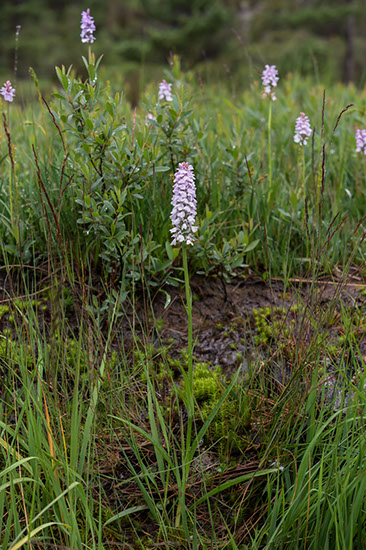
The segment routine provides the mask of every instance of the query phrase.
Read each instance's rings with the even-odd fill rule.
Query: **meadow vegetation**
[[[42,97],[35,72],[31,75],[39,99],[22,108],[2,102],[0,197],[1,286],[0,329],[0,533],[3,548],[66,548],[75,549],[140,548],[245,549],[282,548],[341,549],[362,548],[366,534],[364,511],[366,503],[364,358],[365,350],[365,156],[355,151],[355,130],[366,125],[366,93],[353,86],[334,85],[326,90],[303,77],[280,74],[276,102],[263,97],[259,78],[246,91],[233,93],[220,83],[206,87],[195,72],[181,72],[179,57],[172,56],[164,77],[172,84],[172,102],[158,100],[156,83],[149,84],[134,108],[104,75],[90,51],[84,79],[63,67],[57,68],[58,86],[51,97]],[[205,299],[194,291],[213,282],[226,313],[214,329],[228,339],[239,331],[243,346],[231,345],[237,361],[233,370],[201,358],[197,352],[201,330],[193,322],[193,344],[187,342],[187,321],[184,292],[185,270],[181,248],[171,244],[170,221],[173,176],[182,161],[195,167],[198,229],[192,246],[185,251],[193,290],[192,311]],[[232,290],[254,279],[277,295],[271,303],[236,310]],[[309,116],[313,133],[305,146],[293,142],[295,120],[302,111]],[[170,327],[183,334],[181,341],[164,339],[165,316],[178,302],[181,307]],[[324,281],[331,290],[326,299],[320,290]]]

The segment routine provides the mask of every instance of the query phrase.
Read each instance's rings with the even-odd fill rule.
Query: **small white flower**
[[[93,43],[95,40],[94,33],[96,29],[93,18],[90,14],[90,9],[88,8],[87,10],[82,12],[81,29],[81,33],[80,35],[82,43]]]
[[[299,117],[296,119],[294,141],[302,146],[307,144],[307,138],[311,136],[312,130],[310,124],[309,117],[304,114],[306,113],[301,112]]]
[[[156,117],[151,113],[148,113],[145,118],[145,125],[148,126],[150,125],[151,121],[156,121]]]
[[[366,130],[364,129],[358,129],[357,128],[355,137],[356,141],[356,152],[361,152],[366,155]]]
[[[263,98],[268,96],[274,101],[276,100],[276,96],[274,91],[272,91],[271,87],[276,87],[279,80],[278,74],[278,70],[277,70],[275,65],[269,66],[268,63],[262,73],[262,83],[264,87]]]
[[[277,459],[272,463],[271,462],[270,467],[274,467],[278,469],[281,473],[284,469],[284,467],[279,465],[279,463]]]
[[[12,86],[10,81],[9,80],[5,82],[3,86],[0,90],[0,94],[4,96],[5,101],[10,102],[12,102],[15,96],[15,88],[13,87]]]
[[[171,89],[173,84],[169,83],[167,83],[164,79],[159,85],[159,91],[158,96],[159,100],[163,100],[164,99],[169,102],[171,102],[173,98],[172,95]]]

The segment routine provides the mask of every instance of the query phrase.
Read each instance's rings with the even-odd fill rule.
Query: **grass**
[[[354,128],[363,126],[366,95],[356,88],[336,86],[326,91],[293,75],[281,79],[268,127],[268,106],[255,81],[250,90],[233,98],[219,84],[214,88],[199,87],[195,73],[182,74],[177,58],[167,75],[175,94],[171,104],[159,104],[152,84],[135,110],[109,85],[97,79],[97,63],[91,57],[87,81],[81,83],[70,70],[58,69],[60,85],[54,96],[20,109],[13,103],[4,119],[0,144],[1,177],[0,226],[3,297],[0,306],[0,531],[3,548],[169,548],[216,549],[309,548],[362,549],[366,534],[363,510],[366,503],[364,420],[365,416],[362,294],[352,295],[353,305],[345,299],[351,281],[362,286],[364,275],[363,215],[365,208],[363,156],[355,154]],[[193,340],[201,335],[197,329],[178,347],[160,337],[165,327],[156,311],[156,302],[166,309],[182,298],[190,317],[199,299],[191,296],[188,275],[199,274],[202,286],[212,277],[227,304],[231,281],[256,276],[275,292],[274,282],[280,277],[283,306],[255,307],[237,321],[245,332],[247,369],[239,368],[232,374],[195,356]],[[182,160],[194,165],[197,186],[198,228],[196,243],[184,254],[170,243],[170,204],[173,173]],[[295,119],[304,110],[313,126],[313,140],[301,152],[293,140]],[[317,288],[324,277],[335,292],[325,301]],[[221,319],[216,328],[228,338],[234,328]],[[156,120],[144,121],[150,111]]]

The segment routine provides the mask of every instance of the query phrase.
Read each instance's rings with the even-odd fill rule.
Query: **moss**
[[[20,312],[27,312],[27,308],[31,307],[35,309],[39,308],[44,311],[47,309],[47,306],[43,300],[14,299],[8,305],[0,306],[0,321],[4,316],[4,315],[8,314],[7,318],[4,321],[10,324],[16,324]]]
[[[15,299],[12,303],[14,307],[14,308],[18,309],[22,311],[30,304],[33,307],[37,307],[41,306],[42,302],[38,300],[34,300],[34,299],[29,302],[25,300],[17,299]]]
[[[254,323],[254,327],[257,333],[254,338],[255,346],[268,348],[273,342],[279,350],[284,349],[287,345],[288,339],[294,338],[294,333],[296,322],[294,317],[298,310],[297,306],[291,307],[288,311],[282,307],[268,307],[251,310]]]
[[[1,320],[3,316],[9,312],[9,306],[7,305],[0,305],[0,320]]]
[[[317,319],[317,314],[313,314],[315,318],[311,320],[314,331],[310,342],[314,350],[322,350],[325,356],[339,357],[344,351],[346,347],[352,347],[363,339],[364,333],[365,319],[362,308],[351,306],[349,310],[344,307],[341,313],[335,309],[326,318],[322,318],[321,323]],[[269,307],[252,310],[252,323],[255,329],[254,344],[258,347],[271,348],[271,354],[275,350],[284,353],[290,361],[295,360],[298,346],[299,335],[296,331],[296,320],[301,308],[297,305],[292,307],[287,311],[282,307]]]
[[[235,451],[243,450],[245,445],[242,435],[245,433],[250,425],[251,417],[251,412],[248,402],[248,398],[244,391],[239,400],[234,390],[222,404],[213,420],[205,437],[207,443],[218,443],[220,452],[224,455],[230,450]],[[218,365],[211,369],[209,363],[201,362],[195,364],[194,368],[193,383],[193,393],[196,403],[196,421],[205,422],[215,407],[225,391],[228,383],[227,377],[223,374],[222,370]]]
[[[155,328],[157,332],[161,332],[163,329],[165,324],[165,320],[162,318],[160,318],[156,320],[155,324]]]
[[[10,336],[3,331],[2,337],[0,337],[0,357],[4,359],[10,360],[12,364],[16,365],[21,363],[24,366],[31,368],[34,364],[30,346],[21,345],[16,341],[12,340]]]
[[[219,449],[224,455],[230,450],[238,451],[244,449],[243,436],[250,425],[251,415],[247,397],[244,391],[240,394],[240,399],[233,390],[224,402],[215,416],[205,437],[207,443],[218,443]],[[164,382],[168,383],[170,387],[177,376],[181,376],[182,370],[187,368],[188,360],[188,352],[184,349],[177,354],[173,356],[171,347],[165,346],[156,349],[151,343],[148,349],[136,350],[134,363],[136,375],[142,383],[146,383],[148,377],[158,385],[161,391]],[[196,405],[195,412],[196,422],[205,422],[223,394],[229,381],[219,366],[210,369],[210,363],[202,362],[194,363],[193,386],[193,393]],[[179,404],[175,399],[176,393],[168,392],[164,406],[163,414],[170,415],[172,410],[178,410]],[[185,385],[183,380],[179,393],[184,400]],[[172,399],[174,394],[174,404]]]

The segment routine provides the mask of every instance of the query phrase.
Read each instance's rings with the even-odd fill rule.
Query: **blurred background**
[[[108,78],[118,87],[123,85],[131,102],[137,104],[140,92],[150,80],[160,80],[172,53],[180,55],[183,70],[193,69],[202,83],[220,82],[234,90],[246,88],[254,78],[258,79],[265,63],[278,65],[281,78],[287,73],[299,73],[325,85],[339,81],[364,86],[366,75],[366,0],[90,0],[86,3],[66,0],[1,0],[0,15],[0,29],[2,46],[0,52],[0,82],[9,79],[18,86],[29,79],[29,66],[34,69],[44,90],[55,82],[55,65],[72,65],[78,71],[83,71],[81,55],[87,56],[87,45],[80,42],[80,26],[81,12],[89,7],[97,28],[93,50],[97,56],[104,54],[103,66]],[[16,41],[16,29],[20,24],[21,28]]]

